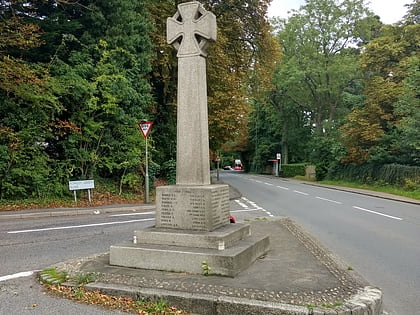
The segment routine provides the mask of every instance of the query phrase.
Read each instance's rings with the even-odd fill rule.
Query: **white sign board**
[[[69,190],[77,190],[90,189],[94,188],[94,180],[80,180],[78,181],[69,181]]]
[[[277,153],[276,155],[276,159],[279,160],[281,160],[281,153]]]

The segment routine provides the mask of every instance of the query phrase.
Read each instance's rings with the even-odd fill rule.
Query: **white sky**
[[[382,22],[386,24],[392,24],[398,22],[406,14],[407,8],[403,5],[413,3],[413,0],[369,0],[371,1],[366,1],[366,3],[370,2],[369,7],[375,14],[380,16]],[[268,17],[278,17],[287,18],[287,12],[292,9],[299,9],[299,7],[305,3],[305,0],[273,0],[268,10]]]

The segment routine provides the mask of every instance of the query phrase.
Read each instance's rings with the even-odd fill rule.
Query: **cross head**
[[[178,10],[174,16],[167,19],[167,40],[168,44],[172,44],[178,51],[177,56],[182,57],[195,56],[200,55],[206,57],[208,42],[216,40],[217,32],[216,17],[212,12],[206,11],[200,3],[196,1],[178,4]]]

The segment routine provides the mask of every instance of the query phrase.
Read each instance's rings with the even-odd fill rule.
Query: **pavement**
[[[347,315],[370,314],[383,314],[381,290],[371,285],[358,274],[294,222],[287,217],[247,222],[251,227],[251,233],[257,236],[270,235],[270,250],[264,257],[260,257],[252,266],[235,277],[208,276],[192,274],[136,269],[109,265],[109,253],[102,253],[89,257],[77,258],[54,265],[60,270],[66,271],[72,275],[91,272],[96,273],[96,280],[85,287],[91,290],[97,290],[117,296],[128,296],[138,299],[163,300],[175,307],[186,310],[194,314],[210,315],[217,314],[312,314],[317,315],[338,314]],[[154,204],[142,205],[119,205],[89,208],[23,210],[15,213],[8,211],[0,213],[0,220],[54,216],[134,211],[148,211],[156,209]],[[328,188],[352,191],[400,201],[420,204],[417,200],[386,194],[357,190],[348,188],[327,186]],[[231,186],[231,199],[239,198],[241,193]]]

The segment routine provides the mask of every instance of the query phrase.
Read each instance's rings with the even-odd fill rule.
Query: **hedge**
[[[327,179],[350,181],[366,184],[375,183],[373,182],[380,183],[399,186],[404,186],[410,183],[416,185],[420,185],[420,167],[395,164],[378,165],[374,164],[368,164],[356,165],[350,164],[346,165],[338,164],[333,166],[328,170]]]
[[[299,163],[301,164],[285,164],[281,165],[281,176],[284,177],[290,177],[301,176],[305,176],[305,168],[307,164],[303,163]]]

